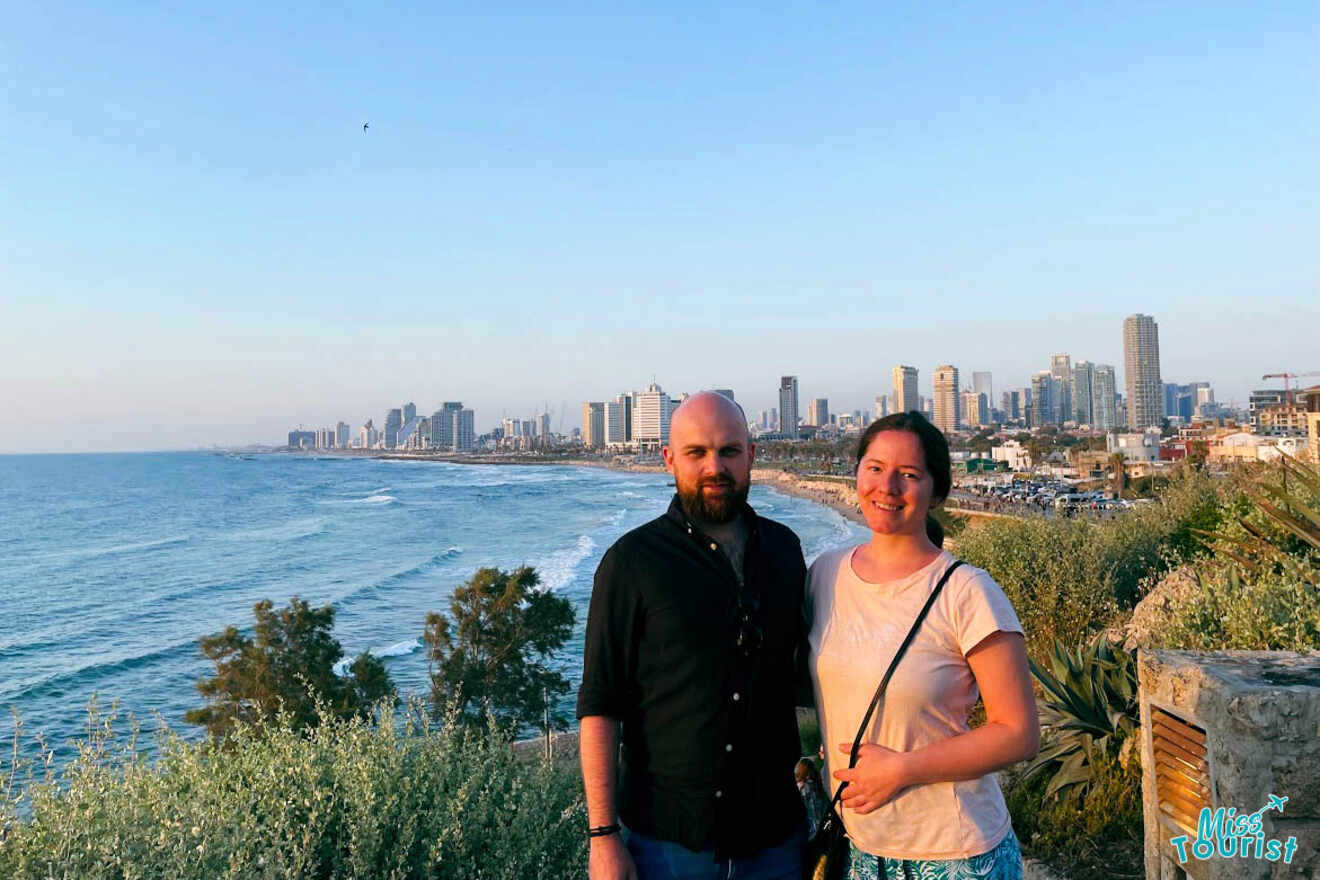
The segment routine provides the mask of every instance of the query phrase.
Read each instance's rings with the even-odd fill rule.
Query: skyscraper
[[[918,398],[918,371],[915,367],[903,365],[895,365],[892,370],[893,394],[893,412],[898,413],[920,410],[920,404]]]
[[[1086,360],[1077,362],[1072,372],[1071,396],[1072,404],[1072,413],[1071,418],[1080,425],[1094,425],[1093,389],[1094,377],[1094,364]]]
[[[1137,432],[1161,424],[1163,416],[1163,390],[1161,380],[1158,335],[1158,326],[1153,317],[1137,313],[1124,320],[1123,328],[1126,398],[1129,428]]]
[[[1112,365],[1099,364],[1095,366],[1092,381],[1092,425],[1097,430],[1108,431],[1118,427],[1115,386],[1115,372]]]
[[[961,426],[959,391],[959,373],[956,367],[947,364],[938,366],[934,371],[933,419],[934,425],[947,434],[957,431]]]
[[[823,427],[828,426],[830,422],[828,400],[827,398],[814,398],[809,408],[809,424],[818,427]]]
[[[402,407],[402,419],[405,424],[416,417],[416,405],[410,401]]]
[[[890,395],[881,394],[876,396],[875,400],[874,419],[878,420],[886,417],[889,413]]]
[[[633,439],[631,433],[634,400],[633,393],[624,393],[616,396],[614,400],[605,402],[605,427],[604,442],[606,446],[616,446],[629,443]]]
[[[472,409],[461,409],[453,413],[454,419],[453,433],[454,435],[453,452],[472,452],[475,448],[475,415]]]
[[[605,404],[601,402],[583,402],[582,407],[582,437],[583,445],[587,448],[593,449],[602,447],[605,443]]]
[[[962,392],[960,402],[963,426],[968,428],[985,426],[990,424],[988,401],[985,394],[972,390]]]
[[[1055,407],[1053,397],[1054,384],[1055,380],[1050,371],[1041,371],[1033,374],[1031,381],[1031,399],[1029,409],[1028,423],[1030,427],[1037,428],[1053,422]]]
[[[798,438],[799,407],[798,400],[798,380],[796,376],[782,376],[779,391],[779,433],[788,438]]]
[[[392,449],[396,447],[398,439],[399,432],[403,424],[402,413],[401,409],[396,408],[388,410],[385,422],[384,435],[384,440],[385,448]]]
[[[973,390],[980,394],[985,395],[987,406],[991,406],[993,399],[993,388],[992,373],[987,371],[979,371],[972,374],[973,383],[972,384]]]
[[[442,403],[441,408],[433,413],[431,421],[432,427],[432,446],[442,450],[453,450],[455,446],[455,414],[463,410],[462,402],[448,401]]]
[[[671,411],[668,395],[654,382],[637,396],[634,414],[634,438],[640,447],[653,449],[668,443],[669,435],[669,418]]]
[[[1071,396],[1072,372],[1070,354],[1056,354],[1051,357],[1051,364],[1050,373],[1057,382],[1053,386],[1055,397],[1053,401],[1054,419],[1059,425],[1073,418]]]

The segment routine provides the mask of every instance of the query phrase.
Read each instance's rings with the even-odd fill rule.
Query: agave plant
[[[1037,757],[1024,772],[1024,778],[1049,770],[1053,772],[1046,792],[1048,796],[1062,791],[1079,795],[1085,794],[1095,782],[1095,762],[1098,755],[1114,756],[1139,725],[1138,686],[1135,653],[1116,646],[1102,633],[1072,651],[1056,638],[1052,649],[1049,670],[1030,660],[1031,671],[1046,693],[1041,705],[1044,733],[1044,743]]]

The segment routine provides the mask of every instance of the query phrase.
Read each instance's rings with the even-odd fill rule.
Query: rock
[[[1024,859],[1023,866],[1023,880],[1067,880],[1062,875],[1038,860]]]
[[[1191,566],[1184,566],[1167,573],[1136,606],[1127,624],[1122,628],[1121,637],[1124,649],[1130,650],[1134,648],[1151,646],[1153,633],[1161,628],[1164,620],[1173,609],[1184,602],[1200,589],[1199,576]]]

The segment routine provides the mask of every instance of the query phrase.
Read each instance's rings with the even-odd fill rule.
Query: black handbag
[[[847,782],[841,780],[814,835],[808,843],[803,875],[804,880],[841,880],[848,858],[849,842],[842,820],[836,810]],[[899,662],[906,652],[935,601],[955,569],[964,563],[957,559],[945,571],[919,613],[891,662],[873,697],[855,736],[850,755],[849,770],[855,766],[862,739],[877,707]]]

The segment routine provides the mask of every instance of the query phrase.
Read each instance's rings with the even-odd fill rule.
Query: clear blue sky
[[[546,402],[576,424],[579,404],[657,379],[670,391],[729,386],[752,411],[773,405],[779,374],[798,374],[804,398],[827,395],[835,409],[868,406],[898,361],[919,366],[924,390],[937,363],[994,372],[996,390],[1021,386],[1058,351],[1122,368],[1121,319],[1140,310],[1159,320],[1165,381],[1211,380],[1221,400],[1242,399],[1263,372],[1320,370],[1320,4],[957,4],[550,4],[502,5],[54,3],[10,0],[0,42],[0,451],[135,449],[279,440],[291,426],[381,419],[389,406],[463,399],[485,429],[504,413],[527,417]]]

